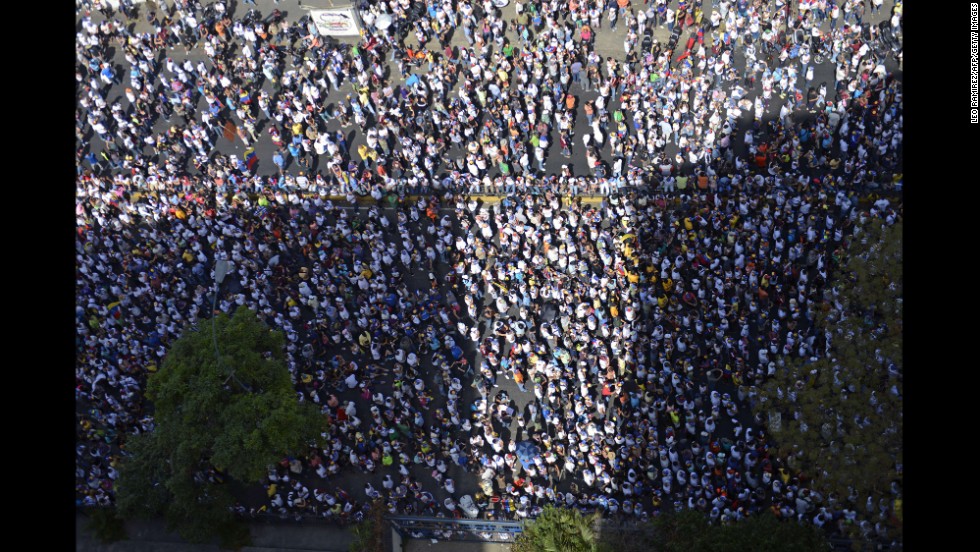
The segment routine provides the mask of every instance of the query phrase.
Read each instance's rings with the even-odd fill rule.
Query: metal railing
[[[431,539],[478,542],[503,543],[512,543],[523,530],[524,522],[520,521],[403,516],[387,516],[388,520],[403,539]],[[630,533],[643,533],[648,534],[656,530],[650,523],[627,520],[617,520],[602,518],[596,522],[595,527],[598,533],[608,532],[613,534]],[[881,551],[896,552],[904,548],[899,544],[880,542],[858,543],[862,552]],[[855,541],[842,537],[828,537],[831,550],[842,552],[849,552],[854,550]]]
[[[388,520],[401,537],[407,539],[431,539],[499,543],[511,543],[523,530],[523,522],[473,519],[462,519],[433,517],[389,516]]]

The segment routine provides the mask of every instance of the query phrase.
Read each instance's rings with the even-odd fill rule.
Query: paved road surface
[[[574,175],[589,175],[581,140],[582,135],[591,132],[585,116],[580,114],[575,118],[572,157],[562,156],[556,130],[552,132],[552,142],[547,156],[546,173],[557,174],[563,165],[570,164]],[[603,26],[595,31],[595,45],[597,53],[604,58],[611,56],[621,61],[626,58],[623,43],[625,25],[621,24],[614,30],[608,29],[608,23],[603,15]],[[256,0],[256,9],[264,15],[277,8],[283,12],[287,20],[296,21],[308,13],[300,5],[328,6],[327,0],[282,0],[277,5],[271,0]],[[259,160],[258,175],[272,175],[278,171],[271,160],[276,149],[262,124],[260,139],[253,145]],[[223,154],[236,154],[240,159],[248,148],[238,138],[232,143],[220,136],[216,141],[216,149]],[[202,49],[185,52],[182,46],[170,51],[167,56],[180,64],[188,57],[195,63],[207,60]],[[640,39],[635,47],[637,52],[643,54],[643,44],[653,45],[653,40],[666,45],[670,34],[665,27],[648,30],[649,40]],[[357,147],[364,142],[364,134],[353,124],[343,128],[350,152],[355,152]],[[834,83],[833,65],[828,61],[815,68],[814,83],[827,82],[830,89]],[[325,104],[331,106],[351,92],[350,85],[345,82],[339,91],[331,90],[322,97]],[[573,83],[570,91],[576,96],[579,106],[598,96],[594,88],[590,93]],[[120,83],[107,97],[109,101],[129,105],[124,93],[126,85]],[[117,47],[114,60],[118,74],[128,83],[126,61]],[[229,2],[229,11],[233,18],[242,16],[251,6]],[[775,119],[783,102],[775,95],[766,116]],[[501,10],[506,22],[516,17],[515,3],[512,2]],[[610,165],[613,161],[608,140],[601,150],[601,158]],[[136,32],[152,32],[150,25],[142,17],[135,23]],[[402,84],[396,64],[388,62],[393,84]],[[455,46],[468,46],[463,34],[460,30],[454,34],[451,42]],[[155,133],[165,130],[170,124],[160,118],[154,127]],[[685,31],[675,51],[675,59],[683,50],[687,35]],[[751,125],[751,118],[743,117],[739,122],[739,131],[743,131]],[[761,82],[757,81],[756,86],[746,97],[753,100],[761,91]],[[735,65],[740,71],[744,66],[744,59],[740,52],[735,55]],[[332,121],[325,127],[332,133],[342,128],[338,121]],[[100,151],[103,145],[97,136],[92,136],[93,150]],[[520,40],[509,28],[506,36],[514,44],[520,45]],[[409,33],[405,43],[410,46],[418,45],[413,33]],[[885,64],[889,70],[902,75],[893,60]],[[295,162],[287,166],[287,173],[296,174],[300,171]],[[672,158],[677,151],[677,146],[669,144],[665,152]],[[610,100],[608,108],[611,113],[621,105],[617,100]],[[261,88],[274,94],[274,85],[266,80]],[[885,17],[879,13],[870,20],[877,23]],[[439,48],[437,39],[427,43],[430,48]],[[741,140],[735,140],[736,154],[742,147]],[[208,104],[201,98],[197,107],[204,109]],[[421,75],[427,71],[424,63],[416,72]],[[345,38],[341,42],[354,43],[354,38]],[[97,20],[102,16],[95,12],[92,17]],[[209,4],[214,0],[202,0],[201,4]],[[676,0],[671,0],[671,6],[676,8]],[[141,16],[147,8],[141,5]],[[496,169],[491,169],[491,175],[496,174]],[[711,4],[710,0],[705,0],[705,5]]]
[[[336,548],[307,548],[314,550],[346,550],[349,534],[346,530],[307,523],[301,526],[287,525],[257,525],[254,532],[257,546],[266,546],[268,550],[290,550],[304,548],[295,543],[317,543],[328,542]],[[183,550],[156,528],[145,526],[145,548],[128,548],[123,544],[100,548],[80,533],[78,550],[103,550],[107,552],[127,552],[131,550]],[[376,488],[381,489],[382,471],[371,476],[345,468],[342,480],[334,479],[327,484],[340,484],[357,499],[366,500],[363,491],[365,481],[370,481]],[[623,25],[616,31],[610,31],[605,24],[596,34],[597,51],[604,57],[611,55],[623,60],[622,33]],[[586,174],[584,155],[580,155],[572,159],[561,156],[560,150],[555,139],[547,160],[548,172],[556,172],[562,164],[571,163],[575,174]],[[478,491],[476,476],[452,465],[448,473],[457,483],[456,497]],[[257,8],[266,15],[274,6],[286,13],[289,20],[297,20],[304,14],[297,0],[284,0],[276,6],[271,0],[257,0]],[[271,161],[274,148],[268,135],[263,135],[255,146],[260,162],[259,174],[273,174],[275,167]],[[497,379],[500,388],[493,391],[505,391],[516,403],[518,412],[522,412],[533,395],[519,390],[513,381],[502,376]],[[440,503],[447,495],[423,467],[412,466],[411,471],[422,483],[424,488],[434,494]],[[245,148],[241,141],[229,142],[223,138],[218,138],[218,149],[223,153],[244,154]],[[187,57],[195,61],[204,59],[203,52],[193,51],[186,53],[180,48],[170,54],[177,62]],[[815,82],[833,82],[832,69],[828,63],[817,70]],[[500,428],[503,437],[521,439],[521,431],[515,418],[510,428]],[[363,141],[363,136],[351,126],[345,129],[351,137],[348,142],[352,151]],[[117,85],[108,97],[109,102],[117,101],[126,104],[123,85]],[[428,281],[424,273],[417,273],[410,283],[416,289],[428,289]],[[581,149],[580,135],[588,130],[584,116],[579,116],[576,125],[576,142]],[[478,367],[481,359],[470,342],[465,343],[467,357]],[[586,92],[575,86],[573,90],[579,97],[579,106],[583,101],[597,97],[595,92]],[[116,50],[115,61],[119,75],[127,75],[122,54]],[[473,400],[476,392],[464,383],[463,405]],[[259,488],[245,500],[264,503],[264,492]],[[655,29],[652,38],[666,43],[667,29]],[[324,100],[328,103],[336,102],[346,90],[330,92]],[[513,3],[503,10],[507,21],[515,16]],[[453,39],[453,44],[459,46],[467,44],[460,31]],[[424,550],[426,542],[413,542],[407,550]],[[314,476],[306,482],[311,489],[324,483]],[[437,276],[441,279],[449,268],[443,263],[437,269]],[[144,19],[135,24],[138,31],[150,30]],[[566,492],[570,481],[566,480],[559,483],[559,489]],[[156,125],[159,132],[168,124],[161,119]],[[433,407],[437,408],[444,405],[444,400],[438,397]],[[434,379],[427,378],[428,389],[435,389]],[[340,128],[338,122],[332,122],[328,128],[332,131]],[[779,104],[777,95],[771,110],[778,112]],[[386,214],[394,223],[395,212],[387,209]],[[611,162],[608,145],[605,149],[605,161]],[[93,137],[94,148],[101,148],[98,137]],[[734,388],[725,389],[723,384],[718,391],[734,393]],[[391,390],[389,385],[377,389],[387,394]],[[724,418],[719,428],[723,434],[727,422]],[[285,535],[298,535],[298,540],[292,541]],[[231,9],[234,17],[243,6]],[[266,83],[263,87],[272,92],[272,84]],[[282,541],[277,541],[274,535],[281,534]],[[230,288],[223,293],[233,293],[237,290]],[[742,64],[740,53],[736,58],[737,63]],[[398,75],[397,67],[392,66],[393,74]],[[461,545],[454,550],[469,550]],[[511,33],[510,40],[519,43]],[[190,550],[212,550],[205,547]],[[201,98],[201,108],[207,103]],[[619,104],[613,102],[610,111]],[[426,417],[432,419],[431,409]],[[668,148],[668,153],[673,154],[675,150]],[[290,172],[298,172],[294,165]]]

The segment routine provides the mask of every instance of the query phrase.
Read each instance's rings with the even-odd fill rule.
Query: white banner
[[[110,5],[113,9],[118,10],[120,5],[120,0],[101,0],[102,3]],[[143,3],[147,0],[130,0],[134,4],[138,4]],[[94,2],[92,4],[94,8],[97,3]],[[80,2],[76,2],[77,5]]]
[[[359,36],[360,25],[356,14],[354,8],[336,8],[332,9],[316,9],[310,10],[310,13],[319,33],[324,36]]]

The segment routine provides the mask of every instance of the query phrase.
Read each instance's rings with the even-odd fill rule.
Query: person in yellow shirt
[[[358,155],[361,157],[362,161],[368,161],[369,157],[369,151],[367,145],[362,143],[357,148]]]

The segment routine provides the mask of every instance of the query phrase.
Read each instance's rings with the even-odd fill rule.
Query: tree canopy
[[[781,521],[768,511],[734,522],[722,524],[710,524],[705,513],[694,510],[685,510],[663,514],[650,522],[632,526],[620,526],[615,522],[597,525],[597,515],[584,516],[576,509],[548,507],[535,519],[527,522],[512,548],[514,552],[563,552],[567,551],[612,552],[728,552],[734,550],[750,550],[758,552],[825,552],[828,548],[828,541],[820,530],[812,526],[799,524],[795,520]]]
[[[767,511],[727,524],[709,524],[706,515],[693,509],[665,514],[652,521],[657,530],[655,534],[658,542],[652,549],[661,552],[686,552],[692,550],[707,552],[725,552],[735,550],[751,550],[757,552],[824,552],[829,548],[825,536],[816,528],[799,524],[793,520],[781,521]]]
[[[385,516],[387,512],[385,502],[377,498],[371,505],[370,511],[361,522],[351,527],[354,539],[350,547],[350,552],[371,552],[383,550],[386,534],[391,530]]]
[[[782,422],[769,428],[778,446],[777,453],[793,470],[810,478],[810,486],[852,508],[872,500],[876,517],[868,520],[871,524],[882,520],[900,529],[900,483],[903,458],[902,371],[902,223],[886,227],[873,219],[857,227],[851,245],[834,259],[838,266],[830,275],[822,312],[817,315],[818,343],[824,343],[822,358],[791,359],[762,390],[762,401],[755,406],[764,413],[779,411]]]
[[[232,317],[221,313],[213,322],[217,334],[212,333],[212,322],[204,321],[195,329],[187,329],[168,352],[159,371],[149,377],[146,395],[153,405],[155,429],[151,432],[131,437],[126,444],[127,456],[122,464],[116,490],[118,511],[125,517],[145,517],[164,514],[170,526],[191,542],[203,542],[217,534],[239,532],[229,508],[235,503],[226,480],[230,478],[245,483],[258,483],[267,474],[268,466],[320,442],[327,422],[314,405],[298,402],[284,358],[283,333],[271,330],[250,309],[238,308]]]
[[[512,548],[513,552],[597,552],[597,535],[593,528],[597,514],[586,516],[577,510],[566,508],[557,508],[548,504],[539,516],[526,524],[522,533],[516,538]]]

